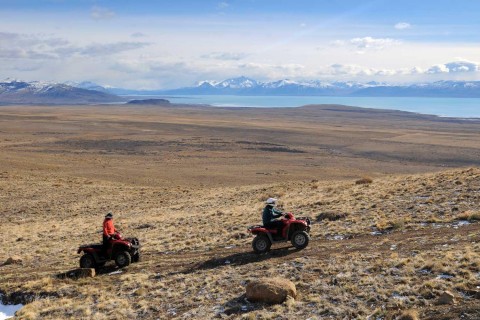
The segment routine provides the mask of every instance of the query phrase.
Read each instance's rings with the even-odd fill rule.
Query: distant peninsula
[[[134,100],[131,100],[127,102],[127,104],[140,105],[170,105],[170,101],[165,99],[138,99]]]

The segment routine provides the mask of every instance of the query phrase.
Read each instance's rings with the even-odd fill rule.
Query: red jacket
[[[113,235],[116,231],[116,230],[113,224],[113,219],[105,219],[103,223],[103,235],[108,237],[109,236]]]

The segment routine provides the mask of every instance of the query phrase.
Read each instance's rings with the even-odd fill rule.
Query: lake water
[[[296,107],[311,104],[338,104],[369,108],[399,110],[425,114],[431,114],[446,117],[473,118],[480,118],[480,98],[432,98],[410,97],[340,97],[318,96],[242,96],[220,95],[184,95],[182,96],[164,96],[155,98],[164,98],[173,103],[204,104],[208,104],[214,106],[239,107],[255,107],[259,108],[274,107]],[[144,96],[141,98],[154,98]]]

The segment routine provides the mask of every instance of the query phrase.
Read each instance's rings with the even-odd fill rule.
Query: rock
[[[91,268],[77,268],[79,269],[74,269],[67,272],[63,273],[57,275],[58,278],[70,278],[74,279],[83,278],[95,277],[96,274],[95,269]]]
[[[263,302],[273,304],[277,304],[282,303],[286,300],[288,296],[295,298],[296,296],[296,289],[295,284],[290,281],[285,279],[277,278],[267,279],[261,279],[252,281],[247,285],[246,290],[246,298],[251,301],[259,302]]]
[[[394,319],[398,320],[419,320],[418,316],[418,312],[415,310],[406,310],[408,311],[404,311],[396,318]]]
[[[11,256],[13,257],[10,257],[5,261],[3,265],[20,264],[24,263],[23,262],[23,261],[20,257],[16,256]]]
[[[437,302],[438,305],[454,304],[455,302],[455,297],[452,293],[448,291],[445,291],[438,297]]]

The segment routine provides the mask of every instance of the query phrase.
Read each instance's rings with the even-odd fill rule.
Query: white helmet
[[[266,200],[266,204],[268,205],[272,205],[272,206],[276,204],[277,200],[276,198],[269,198]]]

